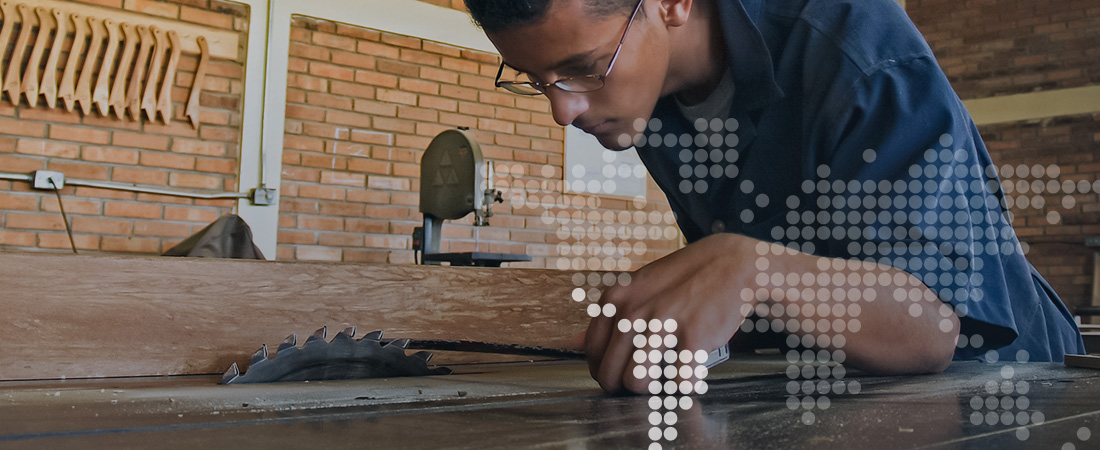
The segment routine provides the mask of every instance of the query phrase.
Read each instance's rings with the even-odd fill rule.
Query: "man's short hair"
[[[551,5],[556,1],[566,0],[465,0],[465,4],[475,23],[487,32],[499,32],[508,30],[518,26],[532,24],[542,19]],[[628,14],[637,4],[637,0],[581,0],[590,14],[597,16],[608,16],[624,12]]]

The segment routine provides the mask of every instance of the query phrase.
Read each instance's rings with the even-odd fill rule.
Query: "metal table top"
[[[299,448],[303,447],[420,448],[648,448],[656,442],[664,448],[1096,448],[1100,440],[1100,371],[1043,363],[954,363],[944,374],[907,377],[873,377],[837,370],[835,365],[814,365],[812,375],[776,356],[737,356],[709,373],[707,394],[692,396],[690,408],[651,404],[651,396],[607,396],[589,378],[585,364],[578,361],[511,363],[452,366],[456,372],[449,376],[280,384],[219,386],[217,376],[163,377],[2,382],[0,388],[0,448]],[[675,423],[669,426],[667,412],[675,413]]]

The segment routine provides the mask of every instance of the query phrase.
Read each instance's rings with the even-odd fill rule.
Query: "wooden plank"
[[[0,334],[4,341],[0,357],[0,380],[221,373],[233,362],[244,363],[263,342],[274,348],[290,332],[304,337],[324,324],[335,330],[352,324],[364,331],[384,329],[387,337],[458,339],[564,347],[588,325],[584,305],[571,301],[572,273],[548,270],[225,260],[180,258],[0,253]],[[450,363],[443,354],[432,363]]]
[[[73,2],[69,0],[22,0],[31,5],[44,7],[50,9],[57,8],[69,14],[77,13],[84,17],[94,17],[100,20],[110,18],[116,23],[129,23],[133,25],[141,24],[147,27],[155,26],[164,30],[174,30],[178,33],[181,40],[183,53],[195,54],[199,52],[199,48],[195,40],[200,36],[205,36],[209,43],[212,57],[237,61],[240,57],[240,37],[236,32],[147,15],[126,10]],[[21,22],[20,18],[16,14],[14,22]]]

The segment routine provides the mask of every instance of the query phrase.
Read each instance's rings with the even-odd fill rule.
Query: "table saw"
[[[410,448],[892,448],[1095,448],[1100,430],[1100,371],[1048,363],[1005,361],[997,363],[955,362],[941,375],[872,378],[853,371],[816,382],[797,377],[798,362],[783,354],[737,354],[708,373],[706,394],[675,398],[646,396],[608,396],[601,392],[582,361],[441,352],[431,361],[454,370],[451,375],[221,386],[222,372],[233,363],[246,364],[258,344],[276,345],[290,331],[306,335],[317,325],[357,325],[362,329],[383,329],[392,337],[459,339],[561,348],[587,325],[584,305],[570,301],[571,273],[541,270],[467,268],[0,253],[4,347],[0,360],[0,448],[296,448],[307,447]],[[835,375],[841,366],[823,362],[815,368]]]

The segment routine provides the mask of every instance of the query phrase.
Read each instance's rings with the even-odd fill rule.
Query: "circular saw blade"
[[[224,375],[221,384],[241,384],[304,381],[337,380],[452,374],[451,370],[445,367],[430,368],[427,364],[433,354],[425,351],[407,355],[405,351],[409,341],[405,339],[394,340],[384,344],[380,342],[382,335],[381,331],[372,332],[357,340],[353,339],[355,334],[355,327],[350,327],[336,334],[330,342],[326,342],[327,327],[323,327],[312,334],[301,347],[297,347],[297,336],[292,334],[285,339],[274,355],[269,355],[266,344],[255,353],[246,373],[241,374],[235,362]]]

